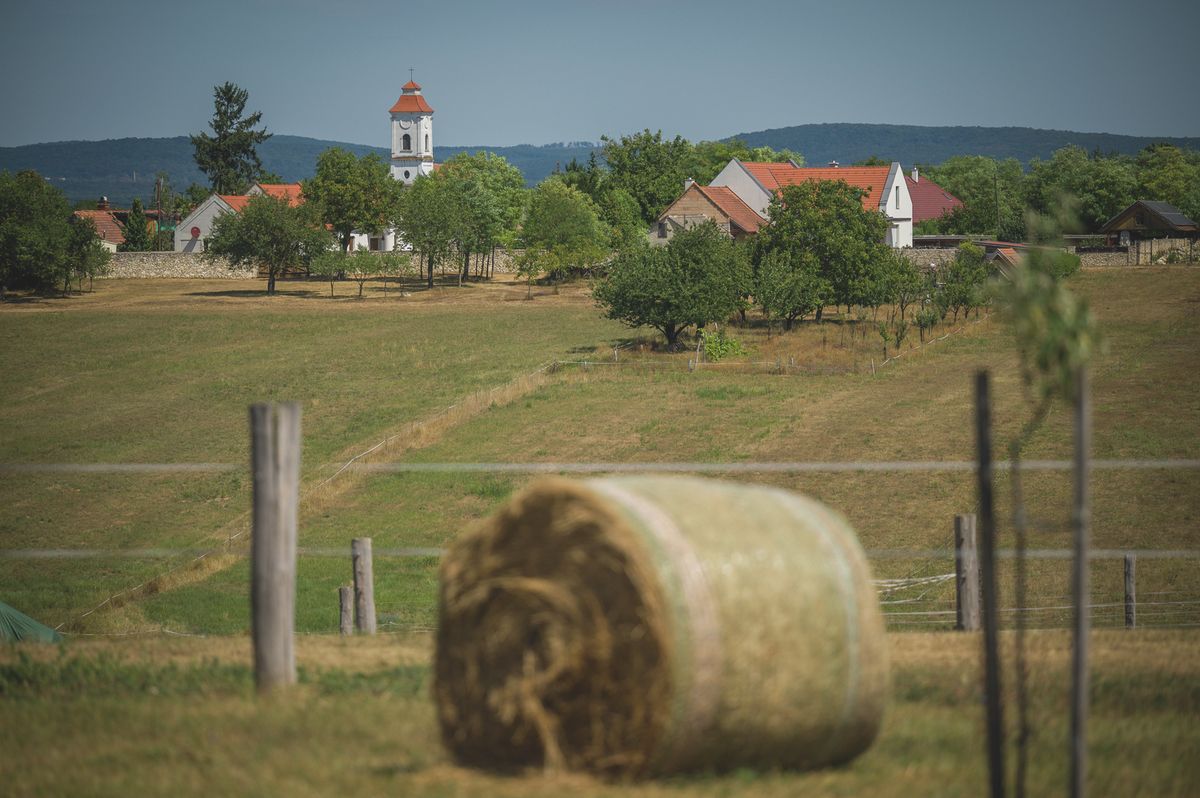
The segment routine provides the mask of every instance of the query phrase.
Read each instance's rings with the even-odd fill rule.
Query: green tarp
[[[63,639],[59,633],[0,601],[0,641],[13,642],[24,640],[46,642],[59,642]]]

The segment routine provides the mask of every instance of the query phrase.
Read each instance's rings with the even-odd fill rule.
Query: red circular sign
[[[191,228],[191,238],[198,238],[202,232],[199,227],[195,226]]]

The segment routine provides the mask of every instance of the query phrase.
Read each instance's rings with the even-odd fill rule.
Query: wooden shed
[[[1200,226],[1168,202],[1139,200],[1126,208],[1104,224],[1101,230],[1112,242],[1127,246],[1131,263],[1153,263],[1156,249],[1161,254],[1171,249],[1186,250],[1189,262],[1195,262],[1196,240],[1200,235]]]

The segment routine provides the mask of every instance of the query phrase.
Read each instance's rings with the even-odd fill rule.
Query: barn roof
[[[731,221],[743,230],[749,233],[755,233],[766,221],[751,208],[729,187],[703,186],[692,184],[729,217]]]
[[[1188,234],[1195,234],[1200,231],[1200,226],[1171,204],[1161,201],[1139,200],[1121,211],[1101,227],[1101,232],[1106,233],[1124,230],[1152,230]]]

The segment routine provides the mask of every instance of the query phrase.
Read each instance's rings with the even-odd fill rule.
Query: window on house
[[[899,186],[896,186],[894,190],[895,196],[895,208],[898,210],[900,207],[900,203]]]
[[[404,151],[408,151],[412,149],[411,140],[411,136],[408,134],[404,134],[402,138],[402,148]]]
[[[658,222],[658,238],[667,238],[667,226],[665,222]]]

